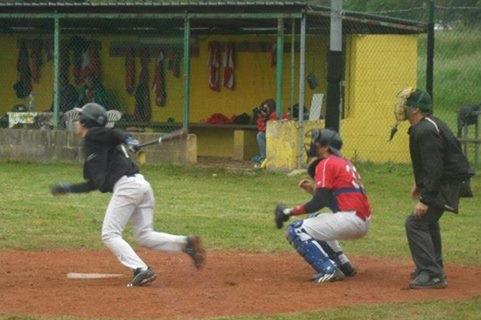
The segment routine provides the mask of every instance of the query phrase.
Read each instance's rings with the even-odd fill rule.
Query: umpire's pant
[[[442,244],[439,224],[439,220],[444,211],[442,208],[430,206],[425,214],[419,217],[419,218],[412,214],[406,219],[405,228],[406,226],[406,233],[411,254],[416,267],[416,272],[427,272],[433,277],[444,276],[442,254]]]

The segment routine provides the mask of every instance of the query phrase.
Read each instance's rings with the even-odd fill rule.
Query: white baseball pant
[[[132,176],[124,176],[118,180],[114,186],[113,195],[107,208],[102,227],[102,241],[114,254],[122,264],[132,269],[141,268],[146,268],[147,266],[128,243],[122,238],[122,234],[128,222],[131,221],[134,231],[134,235],[138,243],[142,246],[155,250],[181,252],[187,244],[187,237],[153,231],[153,222],[155,202],[153,191],[149,182],[145,180],[141,174],[136,174]]]
[[[342,252],[342,248],[337,240],[352,240],[360,238],[366,235],[370,226],[370,217],[365,221],[357,216],[353,210],[348,212],[326,213],[320,214],[314,217],[303,220],[302,228],[314,239],[320,241],[324,241],[337,253]],[[343,254],[340,257],[342,264],[348,261],[347,257]]]

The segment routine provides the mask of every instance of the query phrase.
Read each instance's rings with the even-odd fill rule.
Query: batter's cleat
[[[440,277],[432,276],[427,273],[423,272],[420,272],[416,277],[416,278],[409,283],[409,287],[412,289],[442,289],[447,287],[447,282],[444,277]]]
[[[331,282],[343,280],[345,276],[342,271],[337,268],[336,269],[333,273],[321,273],[315,274],[313,278],[312,277],[312,282],[317,283]]]
[[[339,268],[346,277],[352,277],[356,275],[357,274],[357,270],[354,268],[350,262],[346,262],[346,263],[340,265]]]
[[[149,266],[145,271],[140,268],[135,269],[133,273],[133,277],[131,281],[127,284],[127,287],[140,286],[142,286],[155,280],[156,279],[156,275],[155,274]]]
[[[200,269],[203,265],[205,261],[205,251],[202,246],[200,238],[197,236],[191,236],[187,237],[187,243],[185,248],[184,251],[186,253],[192,258],[194,265],[197,269]]]

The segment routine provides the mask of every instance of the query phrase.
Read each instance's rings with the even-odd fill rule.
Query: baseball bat
[[[162,144],[164,142],[179,139],[186,136],[187,134],[186,130],[184,129],[179,129],[166,134],[162,136],[155,140],[149,141],[138,145],[139,148],[143,148],[149,146],[158,144]]]
[[[186,136],[188,132],[184,129],[179,129],[166,134],[162,136],[155,140],[149,141],[138,145],[139,149],[140,149],[137,153],[137,160],[140,165],[141,165],[145,164],[146,160],[146,156],[144,151],[142,149],[145,147],[153,145],[159,145],[163,143],[163,142],[170,141],[182,138]]]

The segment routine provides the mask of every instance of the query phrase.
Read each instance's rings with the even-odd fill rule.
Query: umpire
[[[413,198],[417,200],[413,213],[406,219],[405,225],[407,238],[412,257],[415,264],[415,270],[411,273],[410,289],[437,288],[445,288],[447,284],[446,277],[443,269],[442,244],[439,224],[439,220],[445,211],[458,213],[459,193],[462,182],[470,178],[473,174],[466,158],[462,153],[460,144],[446,124],[432,115],[432,99],[427,92],[417,89],[413,89],[405,97],[405,102],[401,110],[411,125],[408,132],[409,136],[409,146],[415,181],[411,194]]]

